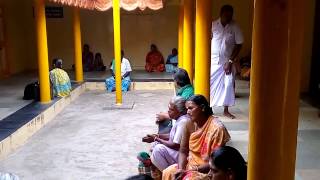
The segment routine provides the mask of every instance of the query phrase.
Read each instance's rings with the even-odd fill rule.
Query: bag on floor
[[[26,100],[32,100],[39,101],[40,99],[40,92],[39,83],[37,82],[33,82],[35,83],[31,83],[26,86],[24,90],[24,94],[23,99]]]

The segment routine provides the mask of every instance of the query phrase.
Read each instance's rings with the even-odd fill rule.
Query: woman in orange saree
[[[145,69],[147,72],[161,72],[165,71],[165,64],[164,59],[162,55],[157,48],[157,46],[153,44],[151,46],[151,51],[147,54],[146,58],[146,62]]]
[[[230,140],[230,136],[227,130],[223,124],[218,118],[214,117],[211,109],[208,102],[204,96],[200,95],[195,95],[190,98],[186,103],[187,110],[192,122],[195,124],[195,130],[191,130],[188,126],[185,128],[185,132],[181,143],[179,156],[179,160],[178,164],[173,165],[164,170],[162,180],[180,179],[187,180],[197,179],[201,179],[202,173],[208,173],[210,169],[209,162],[209,158],[211,153],[216,149],[221,146],[223,146]]]

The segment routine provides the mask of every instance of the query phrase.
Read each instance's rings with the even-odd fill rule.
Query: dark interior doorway
[[[315,17],[314,26],[314,36],[313,43],[312,58],[310,76],[310,80],[309,93],[311,97],[313,100],[312,105],[319,107],[320,107],[320,1],[316,1]]]

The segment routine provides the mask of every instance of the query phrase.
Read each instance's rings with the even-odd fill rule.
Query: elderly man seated
[[[71,89],[72,89],[70,79],[67,73],[62,68],[62,59],[54,59],[53,62],[53,70],[50,71],[50,78],[51,86],[53,90],[53,95],[56,97],[64,97],[70,95]]]
[[[126,92],[130,90],[129,89],[131,84],[130,74],[132,70],[131,67],[129,60],[124,57],[124,52],[122,49],[121,54],[121,76],[122,82],[121,87],[122,91]],[[112,76],[106,79],[105,81],[106,89],[110,92],[115,91],[115,61],[113,58],[113,62],[112,60],[110,70]]]
[[[175,96],[171,100],[168,106],[168,113],[170,118],[176,120],[169,134],[158,134],[148,135],[141,141],[150,143],[154,142],[153,146],[151,150],[152,151],[151,160],[154,166],[155,166],[161,171],[162,171],[171,165],[178,162],[178,157],[180,145],[181,140],[185,125],[189,120],[189,116],[187,114],[187,110],[185,106],[186,101],[183,97]]]

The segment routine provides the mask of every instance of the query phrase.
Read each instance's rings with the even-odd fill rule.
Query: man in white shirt
[[[212,23],[212,29],[211,52],[211,66],[210,89],[210,103],[211,107],[220,106],[224,106],[224,115],[234,120],[235,116],[230,113],[228,109],[229,106],[233,106],[235,103],[235,72],[234,63],[241,49],[243,41],[243,37],[242,33],[240,29],[233,19],[233,7],[229,5],[224,5],[221,9],[220,18]]]
[[[126,92],[128,91],[131,84],[130,75],[131,71],[132,71],[130,63],[128,59],[124,58],[124,52],[122,49],[121,54],[121,75],[122,83],[121,85],[122,91]],[[109,91],[110,92],[115,91],[115,61],[114,59],[111,63],[110,72],[111,70],[112,77],[106,79],[105,82],[107,91]]]

